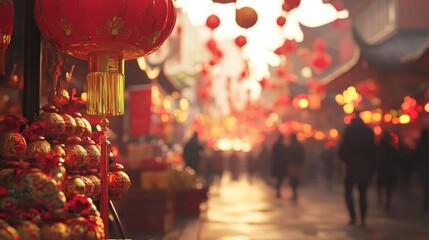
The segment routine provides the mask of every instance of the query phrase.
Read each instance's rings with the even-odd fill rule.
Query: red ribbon
[[[26,124],[28,121],[28,120],[22,117],[19,117],[15,115],[7,115],[0,123],[0,131],[15,132],[19,132],[19,129],[22,124]]]

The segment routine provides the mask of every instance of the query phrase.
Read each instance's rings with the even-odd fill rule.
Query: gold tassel
[[[102,115],[104,116],[109,115],[116,116],[124,114],[124,89],[125,77],[123,73],[123,58],[118,54],[106,52],[97,52],[89,55],[89,72],[87,76],[88,92],[86,107],[87,107],[87,113],[91,115]]]

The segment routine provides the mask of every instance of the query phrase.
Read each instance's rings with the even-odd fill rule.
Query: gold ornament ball
[[[16,229],[9,225],[5,220],[1,219],[0,220],[0,239],[11,240],[21,239]]]
[[[40,233],[40,239],[49,240],[69,240],[70,238],[70,233],[69,229],[67,225],[61,222],[55,222],[57,223],[50,224],[46,224],[42,225]]]
[[[16,159],[25,157],[27,150],[27,145],[25,139],[21,134],[13,132],[5,132],[1,134],[0,135],[0,154],[3,158],[10,159]]]
[[[63,136],[64,139],[66,139],[69,137],[74,136],[75,132],[76,132],[77,124],[75,120],[71,115],[67,114],[61,114],[60,116],[62,117],[65,123],[65,130]]]
[[[51,91],[48,97],[48,102],[53,105],[59,109],[63,109],[63,107],[67,105],[70,101],[70,97],[68,91],[62,88],[59,89]]]
[[[14,225],[14,226],[21,238],[21,239],[30,240],[39,240],[40,238],[41,228],[40,230],[39,226],[34,223],[30,221],[23,221],[19,223]]]
[[[125,194],[128,190],[131,184],[131,182],[129,176],[123,171],[124,167],[121,164],[115,163],[110,166],[111,171],[108,175],[108,190],[109,196],[111,200],[119,200],[121,199],[123,194]]]
[[[38,137],[37,139],[29,144],[28,143],[27,150],[27,157],[32,158],[45,155],[50,153],[51,149],[51,145],[46,141],[44,137]]]

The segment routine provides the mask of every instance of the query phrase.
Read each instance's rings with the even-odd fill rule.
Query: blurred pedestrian
[[[302,166],[304,161],[305,153],[303,145],[298,141],[296,134],[290,134],[290,144],[286,148],[286,152],[287,172],[289,179],[289,184],[292,190],[292,195],[291,200],[295,202],[298,200],[298,190],[301,180],[302,170]]]
[[[398,138],[396,134],[389,131],[385,131],[381,137],[380,141],[377,147],[377,153],[376,174],[377,180],[378,202],[381,207],[383,203],[383,194],[385,198],[385,208],[388,212],[391,207],[391,201],[393,189],[396,183],[396,178],[398,167],[399,161]]]
[[[222,179],[224,168],[224,158],[222,153],[220,150],[216,149],[213,154],[214,172],[214,180],[215,184],[220,184],[220,183]]]
[[[367,189],[372,177],[375,161],[375,138],[372,129],[366,125],[360,117],[357,111],[354,116],[349,125],[345,128],[339,148],[339,156],[342,162],[344,162],[346,168],[345,181],[345,199],[350,219],[349,224],[356,224],[356,216],[353,197],[353,188],[357,183],[359,194],[359,204],[361,221],[362,225],[365,225],[367,210]]]
[[[198,133],[194,131],[193,135],[184,146],[183,154],[183,158],[186,166],[193,168],[195,172],[198,176],[200,173],[200,163],[203,155],[204,149],[203,145],[199,144]]]
[[[229,169],[231,174],[231,180],[234,181],[234,182],[239,180],[240,174],[240,158],[237,152],[238,151],[232,150],[232,152],[228,160]]]
[[[287,167],[286,158],[286,147],[283,142],[283,135],[280,134],[277,139],[277,141],[273,144],[272,153],[271,158],[272,156],[272,170],[271,172],[276,181],[275,186],[276,193],[276,197],[279,198],[281,197],[281,190],[282,184],[287,172],[286,167]]]
[[[247,175],[249,183],[252,183],[256,172],[257,167],[256,164],[257,164],[256,159],[253,155],[253,153],[254,152],[250,151],[247,153],[246,160],[246,165]]]
[[[332,190],[334,178],[336,167],[336,163],[335,159],[336,153],[335,142],[332,140],[328,140],[324,145],[320,155],[323,165],[323,170],[325,181],[326,189],[330,191],[331,190]]]
[[[424,211],[428,211],[429,189],[429,133],[428,129],[422,129],[420,134],[420,138],[417,143],[415,150],[416,169],[417,169],[420,179],[422,187],[422,207]]]

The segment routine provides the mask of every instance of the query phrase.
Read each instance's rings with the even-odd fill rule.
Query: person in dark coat
[[[283,135],[279,135],[277,140],[274,144],[272,150],[272,176],[276,179],[276,183],[275,187],[276,191],[276,197],[279,198],[281,197],[281,189],[284,178],[286,175],[286,169],[287,165],[286,160],[286,147],[283,142]]]
[[[382,205],[382,200],[383,192],[384,190],[385,202],[385,208],[388,212],[391,206],[391,202],[392,192],[394,187],[396,183],[396,177],[398,168],[399,160],[399,155],[398,146],[394,139],[398,137],[394,133],[386,130],[383,134],[377,147],[377,162],[376,167],[377,185],[379,205]]]
[[[375,163],[375,153],[376,149],[374,133],[371,128],[366,125],[360,117],[358,113],[355,113],[355,117],[352,119],[350,124],[345,128],[339,148],[339,157],[346,167],[345,182],[345,199],[350,218],[349,224],[355,224],[356,220],[356,215],[354,207],[353,195],[352,193],[354,185],[357,184],[359,193],[359,202],[361,222],[364,226],[367,212],[367,189],[372,177]]]
[[[200,171],[200,163],[204,149],[204,148],[199,142],[198,137],[198,133],[194,131],[193,135],[185,145],[184,147],[183,154],[183,158],[186,166],[188,166],[195,170],[195,174],[199,175]]]
[[[420,138],[417,143],[414,153],[416,164],[416,170],[419,175],[423,189],[422,194],[423,194],[422,199],[422,207],[424,211],[428,211],[429,191],[429,133],[428,129],[422,129],[420,134]]]
[[[296,202],[298,198],[298,188],[301,181],[302,170],[302,166],[304,161],[305,153],[304,148],[297,138],[297,134],[291,134],[290,139],[290,143],[286,149],[286,153],[287,171],[289,179],[289,184],[292,190],[292,195],[291,200]]]

